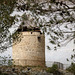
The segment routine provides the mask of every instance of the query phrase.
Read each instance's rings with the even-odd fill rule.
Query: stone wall
[[[45,64],[45,37],[42,33],[41,35],[40,32],[22,32],[22,34],[23,38],[21,39],[20,43],[17,44],[13,46],[13,58],[15,63],[13,64],[18,65],[31,65],[35,66],[39,65],[44,66]],[[26,61],[27,64],[25,64]],[[42,61],[42,65],[41,63]]]

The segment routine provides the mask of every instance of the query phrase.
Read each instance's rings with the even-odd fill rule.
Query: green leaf
[[[51,50],[52,49],[48,46],[47,45],[47,49]]]
[[[50,43],[55,44],[55,41],[52,41],[51,39]]]

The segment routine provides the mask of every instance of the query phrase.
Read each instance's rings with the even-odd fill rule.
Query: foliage
[[[58,71],[58,66],[55,64],[53,64],[51,68],[50,66],[47,70],[47,72],[53,73],[57,71]]]
[[[72,53],[70,58],[72,59],[70,60],[67,58],[67,61],[69,61],[75,62],[75,49],[73,49],[73,53]]]
[[[21,18],[22,23],[20,24],[26,26],[30,25],[28,26],[33,27],[40,27],[41,30],[42,28],[43,33],[47,33],[50,37],[50,43],[54,45],[54,49],[57,49],[57,47],[60,47],[67,44],[67,43],[73,39],[74,39],[74,30],[75,18],[73,17],[75,13],[75,8],[74,8],[75,6],[71,7],[69,6],[67,2],[52,0],[41,1],[31,0],[26,0],[22,1],[24,0],[20,1],[21,0],[17,1],[18,5],[17,6],[18,11],[23,11],[24,13]],[[74,5],[74,2],[70,0],[71,1],[67,1],[73,4],[71,5]],[[63,42],[65,41],[67,42],[63,44],[62,42]],[[49,48],[51,47],[47,46],[48,49],[51,49]],[[66,30],[61,29],[63,28]]]
[[[6,73],[2,73],[0,70],[0,75],[10,75]]]
[[[22,33],[21,33],[17,31],[12,35],[13,41],[13,45],[14,45],[20,42],[22,38]]]
[[[10,28],[14,25],[17,20],[18,22],[18,18],[19,18],[21,23],[19,24],[22,26],[24,25],[30,27],[40,27],[40,28],[43,32],[44,33],[46,32],[50,37],[49,41],[54,45],[54,48],[56,51],[57,47],[60,47],[64,45],[60,43],[67,40],[67,43],[73,39],[75,38],[73,33],[75,32],[74,30],[75,20],[74,16],[75,12],[75,6],[71,7],[67,4],[67,2],[52,0],[41,1],[39,0],[11,0],[13,1],[9,0],[1,0],[0,3],[0,15],[1,13],[0,20],[0,50],[1,52],[5,50],[10,46],[11,46],[11,39],[10,39],[13,35],[16,41],[16,38],[17,40],[19,36],[18,32],[17,32],[11,36],[10,33],[9,28]],[[22,16],[19,16],[17,13],[16,16],[11,17],[10,14],[15,11],[16,9],[16,12],[23,12]],[[73,6],[75,3],[73,0],[67,0],[71,3],[72,3]],[[66,32],[61,29],[63,25],[64,29],[65,28]],[[52,49],[49,46],[47,47],[50,49]],[[71,24],[71,26],[68,25]],[[64,25],[65,23],[65,26]]]
[[[55,75],[63,75],[63,74],[59,72],[59,70],[58,65],[54,64],[53,64],[51,68],[50,66],[47,70],[47,72],[53,73]]]
[[[3,56],[5,57],[1,57],[0,55],[0,66],[7,65],[7,66],[11,66],[12,65],[12,61],[13,61],[11,58],[11,56],[7,57]]]
[[[66,69],[68,71],[74,73],[74,75],[75,75],[75,63],[72,63],[70,67]]]
[[[8,44],[9,46],[11,42],[10,37],[11,37],[10,34],[9,29],[12,25],[14,21],[15,17],[11,17],[10,15],[14,8],[15,0],[10,1],[12,0],[0,0],[0,52],[5,51],[8,46]]]

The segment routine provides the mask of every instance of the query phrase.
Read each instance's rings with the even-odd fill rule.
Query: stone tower
[[[17,44],[13,46],[13,53],[12,56],[13,54],[14,65],[30,66],[45,66],[45,38],[44,34],[42,34],[38,28],[34,28],[33,30],[27,28],[23,28],[22,32],[19,28],[19,30],[22,34],[23,38],[21,39],[20,43]]]

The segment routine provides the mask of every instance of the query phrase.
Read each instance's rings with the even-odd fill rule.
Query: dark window
[[[32,35],[32,32],[31,33]]]
[[[40,34],[42,34],[41,31]]]
[[[42,37],[38,36],[38,41],[41,42],[41,38]]]

